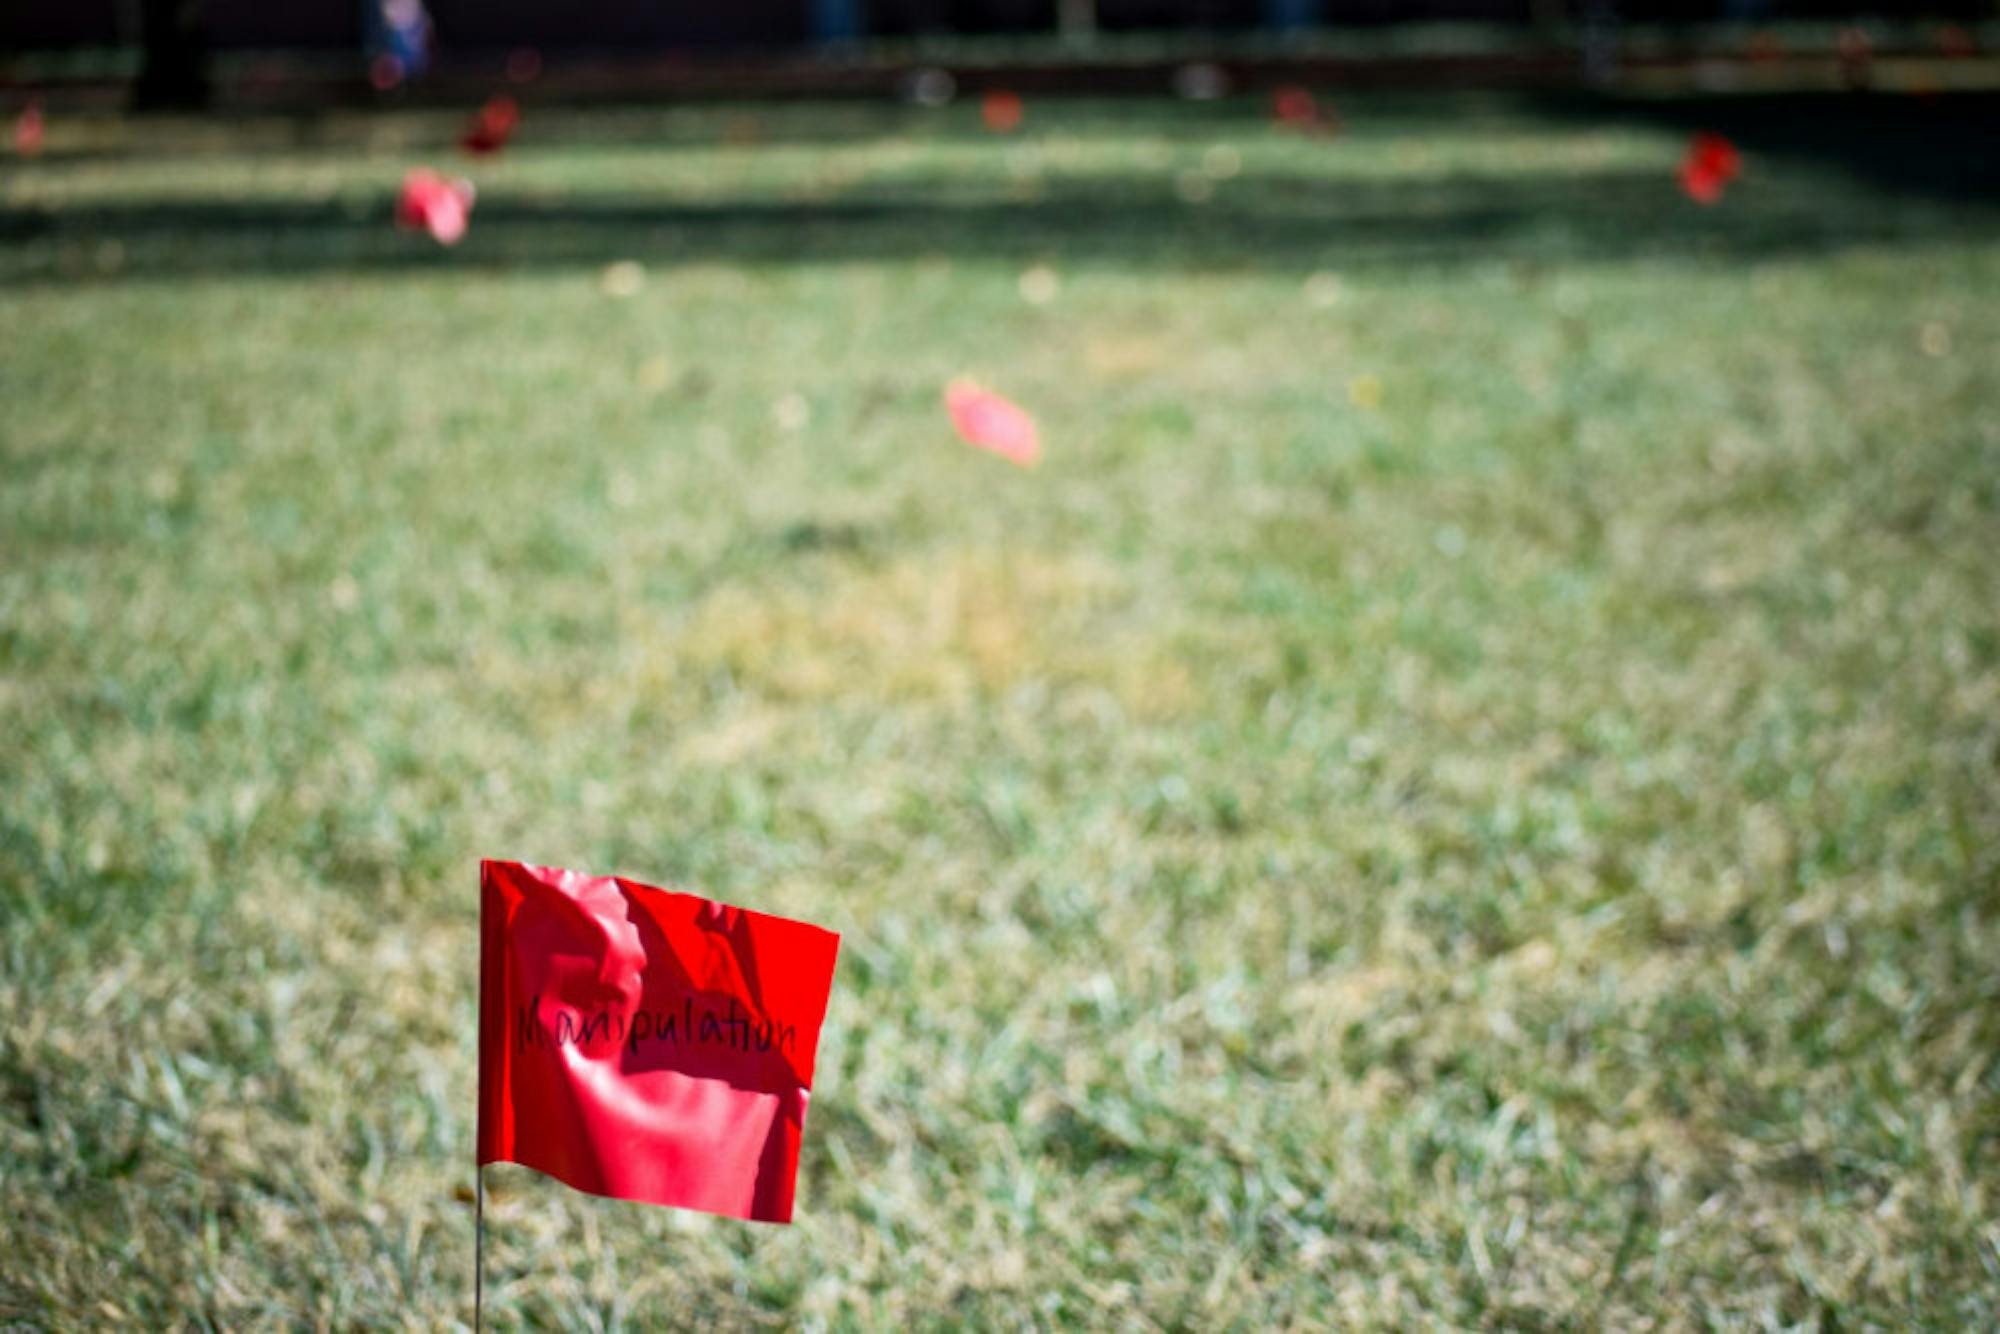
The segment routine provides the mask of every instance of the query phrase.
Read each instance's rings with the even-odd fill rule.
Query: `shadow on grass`
[[[1201,199],[1183,198],[1188,183],[1163,170],[1057,174],[1033,182],[954,174],[708,199],[653,192],[496,188],[481,197],[467,241],[450,252],[390,226],[389,200],[145,199],[73,206],[31,205],[0,211],[0,284],[122,277],[588,267],[615,260],[770,265],[912,257],[1201,269],[1438,266],[1490,261],[1613,260],[1653,256],[1727,260],[1813,254],[1855,246],[1913,246],[2000,234],[1994,179],[2000,152],[1976,122],[1918,101],[1846,97],[1815,110],[1815,98],[1641,105],[1572,100],[1542,107],[1543,116],[1631,117],[1723,129],[1764,160],[1805,159],[1823,171],[1752,174],[1717,207],[1702,209],[1677,195],[1670,171],[1500,172],[1421,176],[1262,171],[1204,185]],[[1873,107],[1892,114],[1880,124],[1861,114]]]
[[[1419,136],[1496,115],[1551,121],[1570,129],[1635,122],[1678,131],[1717,130],[1764,156],[1813,159],[1875,185],[1960,199],[2000,197],[2000,93],[1958,92],[1925,97],[1883,93],[1822,92],[1633,98],[1580,93],[1345,92],[1322,88],[1322,101],[1359,130],[1382,126]],[[938,111],[870,99],[801,103],[698,103],[682,105],[525,106],[517,151],[837,147],[894,138],[931,143],[995,143],[970,103]],[[164,152],[188,158],[347,155],[377,147],[383,117],[352,111],[234,114],[149,119],[146,132],[121,143],[48,147],[45,162],[86,164],[157,159]],[[1252,95],[1202,102],[1099,98],[1028,100],[1025,136],[1045,131],[1088,136],[1142,133],[1152,139],[1206,142],[1218,134],[1251,134],[1271,126],[1269,99]],[[417,130],[396,135],[396,147],[452,157],[474,107],[394,113]]]

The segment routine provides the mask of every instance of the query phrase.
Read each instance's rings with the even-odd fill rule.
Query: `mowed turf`
[[[1019,134],[985,135],[973,105],[926,113],[862,105],[526,112],[515,148],[481,163],[470,237],[450,253],[389,223],[403,170],[452,163],[456,115],[140,125],[52,116],[46,156],[0,169],[0,1317],[33,1327],[434,1327],[471,1319],[477,859],[494,855],[634,875],[828,925],[844,935],[790,1229],[589,1199],[511,1167],[490,1173],[487,1310],[502,1324],[577,1330],[656,1327],[1993,1326],[2000,1309],[2000,212],[1954,186],[1984,133],[1951,103],[1623,108],[1387,97],[1345,101],[1339,138],[1274,130],[1261,103],[1029,103]],[[1023,472],[954,440],[939,395],[963,373],[1038,414],[1046,462]],[[1714,114],[1743,144],[1745,177],[1711,210],[1674,188],[1688,129]]]

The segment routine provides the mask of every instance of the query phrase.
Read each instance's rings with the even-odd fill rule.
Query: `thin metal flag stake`
[[[476,1166],[475,1211],[475,1334],[483,1332],[483,1253],[484,1231],[483,1217],[484,1193],[483,1164]]]

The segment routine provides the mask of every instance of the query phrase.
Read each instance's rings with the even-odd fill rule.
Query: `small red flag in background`
[[[1031,467],[1038,462],[1040,451],[1038,430],[1032,418],[1023,408],[967,379],[951,380],[944,392],[946,407],[955,428],[968,443],[997,454],[1020,466]]]
[[[1840,29],[1835,40],[1843,79],[1850,88],[1863,88],[1870,82],[1874,52],[1872,39],[1864,28],[1850,25]]]
[[[840,937],[821,928],[619,878],[486,860],[481,865],[481,959],[478,1163],[515,1162],[594,1194],[771,1222],[791,1221],[800,1139]]]
[[[475,191],[469,181],[447,179],[432,170],[418,168],[406,173],[395,210],[397,226],[407,230],[426,230],[441,244],[450,246],[462,239],[467,229]]]
[[[1018,128],[1024,118],[1024,105],[1019,95],[1008,90],[995,90],[985,93],[981,103],[981,114],[984,125],[990,131],[997,133],[1008,133]]]
[[[460,141],[461,148],[470,155],[485,155],[494,153],[506,145],[519,120],[519,108],[514,98],[501,93],[489,99],[476,114]]]
[[[1335,135],[1341,130],[1341,119],[1331,106],[1323,106],[1309,89],[1296,85],[1284,85],[1273,90],[1270,104],[1273,121],[1281,127],[1312,134]]]
[[[1712,133],[1700,133],[1693,137],[1678,173],[1683,191],[1692,199],[1704,205],[1715,204],[1721,197],[1725,187],[1739,175],[1741,170],[1741,154],[1726,137]]]
[[[1274,120],[1281,124],[1297,126],[1313,124],[1318,118],[1318,109],[1316,100],[1310,91],[1297,85],[1285,85],[1274,90],[1271,99],[1271,107]]]
[[[1773,32],[1765,31],[1757,33],[1751,37],[1747,45],[1746,53],[1750,61],[1761,64],[1774,64],[1783,60],[1786,53],[1782,40]]]
[[[524,46],[510,52],[505,63],[506,78],[517,84],[525,84],[533,81],[541,75],[544,60],[537,48]]]
[[[18,115],[14,128],[14,146],[17,153],[25,158],[39,155],[43,146],[45,126],[41,101],[37,99],[29,102]]]

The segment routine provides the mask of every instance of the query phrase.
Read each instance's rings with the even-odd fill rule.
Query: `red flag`
[[[533,82],[542,72],[543,60],[539,51],[534,47],[524,46],[511,51],[505,62],[505,72],[508,79],[518,85]]]
[[[1679,176],[1683,191],[1691,198],[1704,205],[1713,204],[1721,198],[1725,186],[1739,175],[1741,170],[1741,155],[1733,143],[1721,135],[1704,132],[1694,136],[1680,167]]]
[[[1318,120],[1318,108],[1316,100],[1308,89],[1294,85],[1286,85],[1273,90],[1271,101],[1273,119],[1282,124],[1293,125],[1311,125]]]
[[[511,96],[500,94],[489,99],[477,113],[460,140],[461,149],[470,155],[485,155],[497,152],[507,144],[519,119],[518,103]]]
[[[1866,30],[1858,26],[1849,25],[1840,29],[1836,42],[1843,79],[1851,87],[1863,87],[1869,82],[1874,51],[1872,40]]]
[[[1747,56],[1753,63],[1770,64],[1782,61],[1785,56],[1785,50],[1782,42],[1776,34],[1767,31],[1754,34],[1747,45]]]
[[[15,123],[14,134],[15,149],[22,157],[35,157],[41,152],[44,138],[44,116],[40,99],[32,99],[21,111]]]
[[[982,99],[981,112],[983,123],[988,130],[997,133],[1006,133],[1018,128],[1024,117],[1024,108],[1022,100],[1018,94],[1005,90],[994,90],[986,93]]]
[[[1309,89],[1296,85],[1285,85],[1274,89],[1271,98],[1271,113],[1274,122],[1280,126],[1311,134],[1332,135],[1340,133],[1341,119],[1332,106],[1322,106]]]
[[[995,453],[1022,467],[1034,467],[1040,456],[1039,434],[1033,418],[1019,406],[967,379],[958,378],[947,384],[944,395],[948,414],[955,428],[968,443]]]
[[[481,865],[481,992],[478,1163],[515,1162],[592,1193],[761,1221],[790,1222],[801,1134],[839,938],[825,929],[623,879],[498,861]]]
[[[449,180],[428,169],[418,168],[406,173],[398,199],[395,218],[398,227],[408,230],[427,229],[434,239],[446,246],[455,245],[466,233],[474,195],[473,185],[467,180]]]

